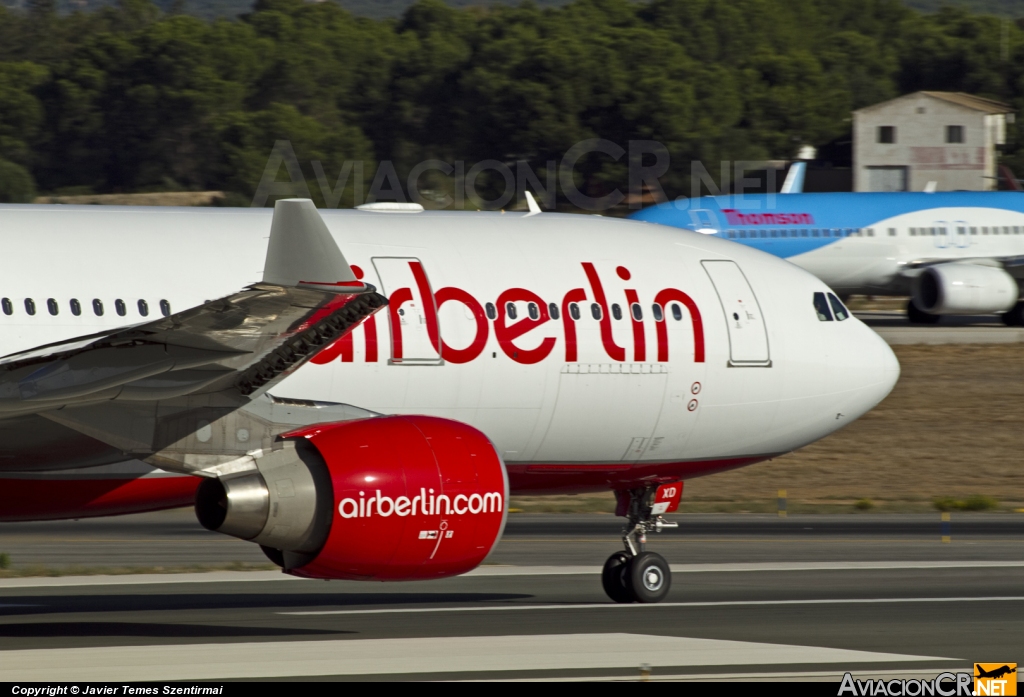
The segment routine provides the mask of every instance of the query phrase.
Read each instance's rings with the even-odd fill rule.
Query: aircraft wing
[[[1001,268],[1016,279],[1024,280],[1024,256],[998,257],[991,256],[977,257],[965,257],[921,259],[908,263],[901,268],[900,275],[910,279],[914,278],[927,268],[944,264],[959,263],[973,264]]]
[[[76,406],[114,402],[152,402],[199,394],[216,395],[219,403],[241,405],[264,392],[387,303],[385,299],[356,278],[310,200],[284,200],[276,205],[262,281],[228,296],[154,321],[41,347],[0,358],[0,418]]]

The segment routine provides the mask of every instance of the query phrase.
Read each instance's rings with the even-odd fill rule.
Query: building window
[[[896,142],[895,137],[895,126],[878,126],[877,143],[892,144]]]
[[[946,128],[946,143],[964,143],[964,130],[963,126],[957,125],[948,125]]]

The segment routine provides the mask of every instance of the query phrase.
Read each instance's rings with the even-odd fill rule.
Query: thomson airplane
[[[661,204],[637,212],[633,218],[697,231],[765,251],[786,259],[814,274],[842,296],[857,294],[911,296],[906,312],[911,323],[937,323],[943,315],[969,315],[999,313],[1006,325],[1024,326],[1024,304],[1020,300],[1020,286],[1024,273],[1024,194],[1017,192],[953,192],[949,193],[824,193],[752,194],[705,197]],[[823,317],[832,314],[822,307]]]
[[[318,212],[309,200],[288,200],[269,210],[0,206],[0,417],[0,520],[58,519],[137,512],[193,504],[204,527],[257,543],[285,572],[314,579],[417,580],[464,573],[483,561],[502,533],[509,494],[614,491],[625,523],[622,550],[608,558],[603,576],[605,591],[618,602],[663,600],[672,581],[666,560],[645,548],[647,534],[671,526],[661,516],[677,508],[684,480],[771,459],[824,437],[867,412],[890,392],[900,368],[888,345],[850,314],[819,279],[772,256],[713,237],[628,221],[574,215],[422,212],[408,209]],[[819,322],[820,307],[827,307],[837,321]]]

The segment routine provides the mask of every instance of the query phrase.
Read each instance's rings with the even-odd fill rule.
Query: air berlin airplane
[[[436,578],[464,573],[481,564],[503,532],[509,494],[615,491],[624,526],[622,551],[609,557],[602,580],[611,599],[657,603],[669,590],[670,570],[662,556],[645,550],[647,533],[671,526],[661,516],[677,508],[683,480],[764,461],[818,440],[864,414],[890,393],[900,366],[884,341],[850,314],[822,282],[786,261],[725,240],[640,222],[557,214],[421,212],[404,209],[318,212],[308,200],[287,200],[270,210],[0,206],[0,505],[1,520],[61,519],[147,511],[193,504],[204,527],[256,543],[287,573],[312,578],[392,581]],[[821,322],[816,307],[829,304],[834,321]]]

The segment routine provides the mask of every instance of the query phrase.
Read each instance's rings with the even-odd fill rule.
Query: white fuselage
[[[906,213],[883,219],[851,236],[807,252],[792,256],[787,259],[815,275],[841,293],[909,294],[912,277],[906,272],[918,263],[984,259],[1004,259],[1024,256],[1024,213],[1005,209],[974,207],[937,208]]]
[[[378,412],[438,415],[471,424],[486,433],[508,464],[692,462],[765,457],[797,449],[851,422],[883,399],[895,384],[899,367],[889,347],[859,320],[819,322],[812,305],[812,294],[829,291],[821,281],[780,259],[725,240],[658,226],[589,216],[457,213],[392,213],[333,211],[322,216],[347,260],[392,303],[373,318],[376,350],[365,324],[354,332],[348,345],[331,347],[272,390],[275,396],[351,404]],[[159,317],[162,300],[177,312],[261,280],[272,211],[263,210],[0,206],[0,298],[12,314],[0,313],[0,355]],[[401,328],[401,350],[397,350],[393,321]],[[881,236],[877,243],[900,243]]]

